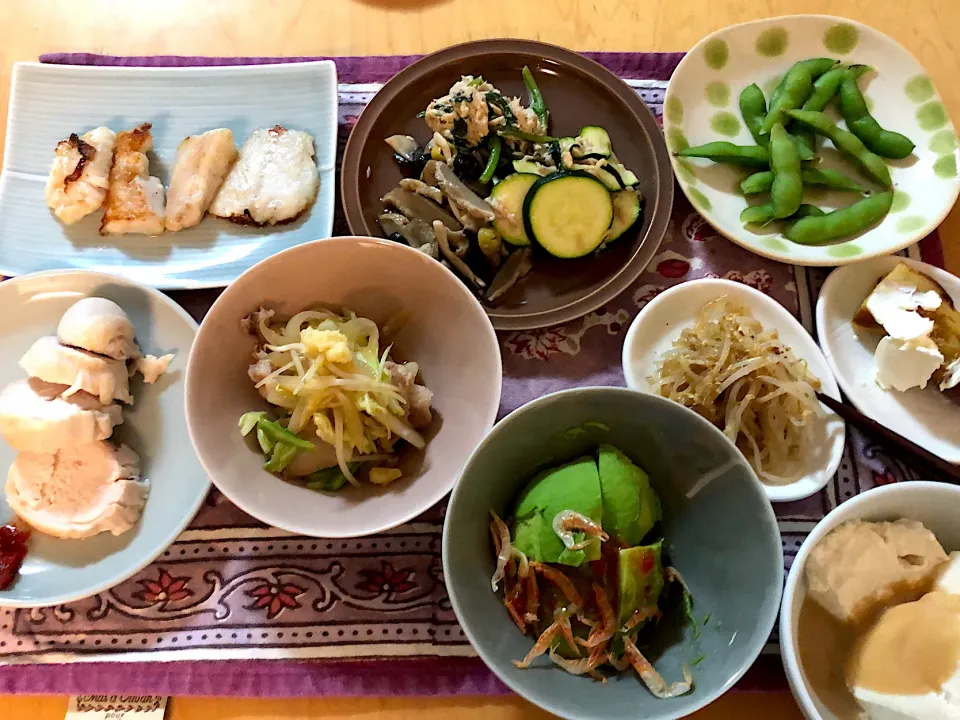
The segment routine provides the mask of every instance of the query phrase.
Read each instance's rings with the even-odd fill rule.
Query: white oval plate
[[[622,362],[628,387],[644,392],[656,393],[649,379],[656,371],[656,363],[685,329],[693,325],[700,308],[712,300],[725,296],[744,305],[765,328],[776,329],[782,341],[801,359],[805,360],[812,372],[821,382],[821,391],[833,398],[840,399],[839,389],[828,364],[816,343],[792,314],[768,295],[743,284],[723,279],[701,279],[682,283],[660,294],[643,308],[630,326],[624,344]],[[807,475],[782,487],[763,483],[767,496],[774,502],[795,500],[807,497],[821,490],[835,474],[841,461],[845,443],[845,424],[832,410],[825,408],[826,416],[818,422],[816,447],[820,451],[810,456]]]
[[[957,172],[957,135],[940,98],[921,65],[896,41],[865,25],[835,16],[799,15],[768,19],[727,27],[704,38],[683,59],[673,74],[665,99],[663,125],[670,151],[715,140],[754,145],[738,109],[738,97],[743,88],[756,82],[768,96],[792,63],[806,58],[831,57],[846,63],[865,63],[877,69],[859,82],[876,118],[884,126],[908,135],[917,145],[912,158],[888,162],[897,192],[893,211],[879,225],[853,239],[833,245],[803,246],[780,237],[778,223],[758,233],[746,229],[738,218],[748,203],[739,190],[739,182],[751,172],[703,160],[682,160],[670,154],[674,170],[688,199],[713,227],[734,242],[758,254],[792,264],[820,266],[844,265],[870,257],[893,253],[918,241],[938,226],[956,202],[960,188]],[[858,199],[853,193],[808,193],[805,201],[829,210],[845,206]],[[826,167],[835,167],[872,186],[827,142],[820,154]],[[729,129],[733,134],[726,137],[713,128]],[[834,109],[827,109],[836,121],[840,118]]]
[[[0,591],[0,606],[32,607],[56,605],[88,597],[124,581],[154,560],[190,522],[209,490],[209,481],[192,450],[184,415],[184,379],[187,360],[198,326],[182,308],[162,293],[115,276],[84,271],[57,271],[24,276],[0,283],[0,348],[0,386],[27,376],[17,365],[21,356],[38,337],[55,333],[60,317],[71,304],[84,297],[98,295],[114,300],[129,314],[137,330],[137,337],[145,352],[156,355],[176,352],[171,368],[153,385],[146,385],[138,378],[131,381],[136,404],[124,412],[124,423],[118,427],[114,436],[134,449],[141,457],[144,477],[150,482],[150,492],[141,521],[130,531],[117,537],[104,533],[88,539],[62,540],[34,532],[29,542],[28,553],[18,578],[8,590]],[[16,454],[0,437],[0,478],[5,476]],[[15,516],[0,495],[0,524],[10,523]]]
[[[923,273],[940,284],[956,303],[960,303],[960,278],[932,265],[896,256],[876,258],[834,271],[823,284],[816,308],[816,323],[821,346],[839,384],[854,406],[862,413],[949,462],[960,463],[960,407],[942,394],[931,382],[926,389],[914,388],[904,393],[880,388],[875,381],[875,351],[882,335],[853,328],[852,317],[880,279],[891,271],[898,263],[903,262]]]

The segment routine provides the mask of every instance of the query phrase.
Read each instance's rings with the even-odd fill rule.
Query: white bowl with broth
[[[833,669],[837,678],[842,677],[845,657],[830,656],[836,649],[838,637],[824,627],[815,625],[818,614],[803,606],[814,601],[807,598],[805,564],[812,550],[823,537],[842,523],[855,520],[872,521],[890,521],[902,518],[918,521],[932,531],[947,552],[960,550],[960,486],[937,482],[911,481],[872,489],[845,502],[829,513],[814,529],[804,542],[790,569],[783,597],[780,618],[781,653],[787,678],[794,696],[805,716],[810,720],[855,720],[858,715],[843,711],[857,708],[852,695],[827,679],[826,670]]]

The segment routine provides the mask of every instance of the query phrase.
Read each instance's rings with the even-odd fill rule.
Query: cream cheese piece
[[[936,310],[943,303],[941,298],[935,291],[919,292],[914,286],[884,279],[879,284],[866,300],[866,307],[876,320],[892,338],[908,340],[927,335],[933,330],[934,324],[933,320],[922,317],[917,309]]]
[[[875,353],[876,367],[876,383],[885,390],[894,389],[901,392],[917,387],[925,388],[933,373],[940,367],[944,359],[937,346],[929,337],[924,335],[914,339],[907,340],[890,337],[884,337],[880,342]]]

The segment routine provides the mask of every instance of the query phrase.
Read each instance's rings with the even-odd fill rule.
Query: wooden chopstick
[[[960,484],[960,467],[941,458],[859,412],[854,408],[822,393],[817,393],[817,398],[826,406],[834,411],[842,418],[875,437],[882,438],[906,453],[932,474],[931,479],[942,480],[955,484]]]

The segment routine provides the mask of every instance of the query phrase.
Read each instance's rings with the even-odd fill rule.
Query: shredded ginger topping
[[[776,330],[767,330],[743,307],[725,298],[720,298],[704,306],[693,326],[684,330],[658,363],[656,373],[651,379],[660,395],[692,409],[715,424],[736,444],[762,480],[772,485],[793,482],[805,473],[806,459],[813,451],[815,420],[824,414],[816,395],[820,382],[779,338]]]

